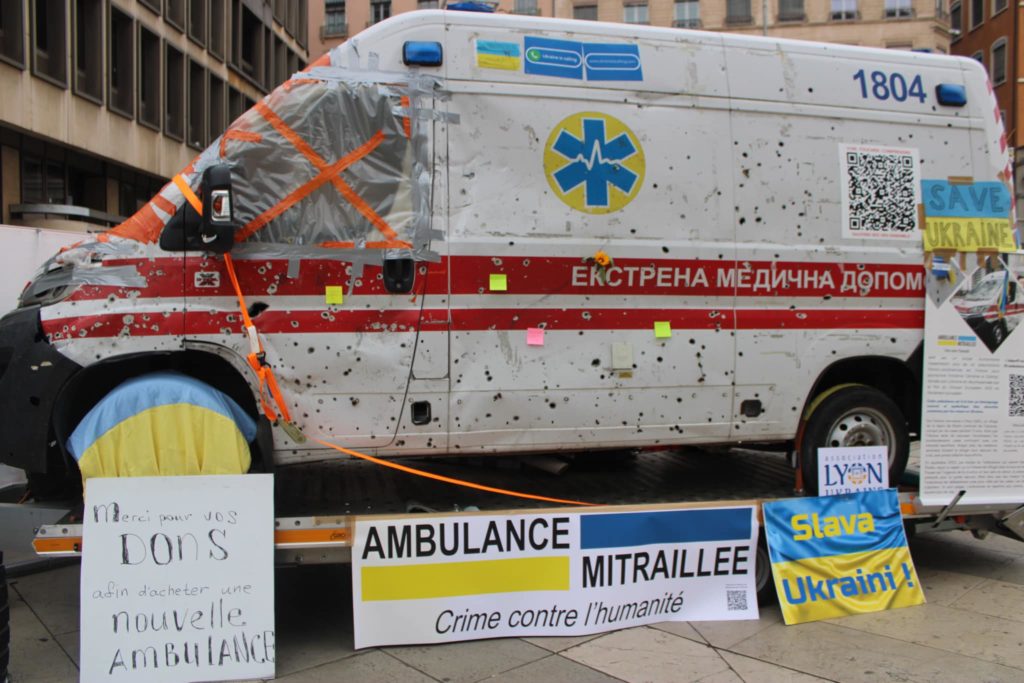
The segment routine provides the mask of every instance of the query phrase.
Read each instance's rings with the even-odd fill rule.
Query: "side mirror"
[[[225,165],[214,165],[204,172],[202,183],[203,211],[202,222],[199,235],[203,250],[219,253],[229,252],[233,246],[236,227],[233,218],[233,201],[230,168]]]
[[[160,247],[166,251],[201,251],[217,253],[227,253],[233,248],[235,228],[233,217],[233,203],[230,170],[226,165],[215,165],[204,172],[200,190],[203,200],[203,215],[199,216],[192,204],[186,201],[178,211],[171,217],[160,236]]]

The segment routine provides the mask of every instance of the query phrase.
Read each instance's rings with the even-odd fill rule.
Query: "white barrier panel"
[[[89,234],[83,233],[16,226],[0,225],[0,316],[15,308],[18,297],[33,274],[45,261],[64,247],[89,238]]]

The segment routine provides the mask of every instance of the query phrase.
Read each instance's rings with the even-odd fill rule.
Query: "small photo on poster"
[[[965,278],[950,301],[962,318],[991,352],[995,352],[1016,328],[1024,317],[1024,272],[1012,270],[1003,258],[989,255],[980,266]]]
[[[953,293],[963,284],[965,276],[959,265],[956,258],[935,255],[932,260],[930,272],[926,278],[927,294],[934,304],[939,307],[948,300]]]

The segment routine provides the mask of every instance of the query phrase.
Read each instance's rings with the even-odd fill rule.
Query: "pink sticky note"
[[[527,344],[531,346],[544,346],[544,340],[545,330],[542,328],[527,328]]]

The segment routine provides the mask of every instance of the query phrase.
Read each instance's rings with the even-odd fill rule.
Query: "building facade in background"
[[[1019,200],[1024,198],[1024,155],[1016,153],[1018,132],[1024,120],[1024,112],[1019,111],[1019,104],[1024,93],[1024,83],[1017,82],[1024,71],[1024,52],[1018,39],[1019,26],[1024,16],[1024,6],[1014,6],[1007,0],[953,0],[950,8],[953,37],[951,51],[955,54],[974,58],[986,67],[997,98],[1006,131],[1014,167],[1016,194]]]
[[[518,14],[757,34],[868,46],[948,52],[950,43],[948,0],[599,0],[598,0],[499,0],[496,11]],[[353,35],[393,14],[438,6],[437,0],[310,0],[310,55],[314,58]]]
[[[309,61],[307,0],[1,0],[0,9],[0,189],[3,223],[75,229],[106,227],[133,213],[246,109]]]

